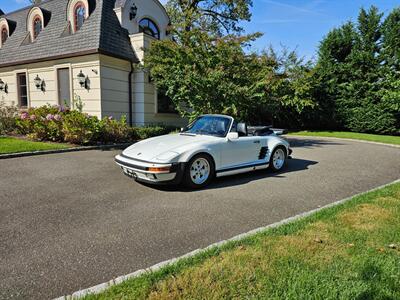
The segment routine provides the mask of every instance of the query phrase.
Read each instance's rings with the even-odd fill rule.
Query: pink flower
[[[56,114],[55,116],[54,114],[54,120],[57,121],[61,121],[62,117],[60,115]]]
[[[36,119],[36,115],[31,115],[30,118],[31,121],[35,121]]]
[[[48,114],[46,117],[46,120],[50,121],[54,119],[54,116],[52,114]]]
[[[29,114],[27,112],[23,112],[20,116],[21,120],[25,120],[29,118]]]

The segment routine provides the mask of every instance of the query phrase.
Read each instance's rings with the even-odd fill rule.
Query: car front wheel
[[[193,157],[189,162],[185,170],[184,178],[184,182],[187,187],[197,189],[202,188],[209,184],[214,176],[214,164],[212,160],[208,155],[204,154],[200,154]]]
[[[270,169],[275,172],[279,171],[280,170],[284,167],[286,158],[286,151],[282,146],[275,148],[273,152],[272,153],[269,164]]]

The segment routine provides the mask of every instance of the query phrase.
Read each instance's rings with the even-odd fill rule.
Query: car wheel
[[[192,188],[198,189],[204,187],[210,183],[214,176],[215,168],[213,160],[208,155],[204,154],[200,154],[193,157],[189,162],[185,170],[184,178],[184,182],[187,187]]]
[[[280,170],[284,167],[286,160],[286,152],[285,148],[280,146],[280,147],[275,148],[271,155],[270,159],[269,166],[272,171],[276,172]]]

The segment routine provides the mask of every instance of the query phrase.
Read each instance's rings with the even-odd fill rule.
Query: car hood
[[[199,144],[200,144],[217,139],[216,137],[203,135],[170,134],[148,139],[147,139],[132,145],[123,151],[123,155],[130,158],[151,162],[167,162],[172,161],[185,151],[188,148],[192,148]]]

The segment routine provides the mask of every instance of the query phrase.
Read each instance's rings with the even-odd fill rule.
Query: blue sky
[[[339,26],[349,20],[356,20],[360,8],[375,5],[383,12],[387,14],[395,7],[400,7],[400,0],[288,0],[253,0],[254,5],[252,9],[253,17],[251,22],[244,24],[246,31],[249,32],[261,31],[265,35],[254,44],[254,50],[261,50],[271,45],[279,50],[280,45],[284,45],[290,49],[297,49],[299,54],[308,58],[314,57],[319,42],[323,37],[331,28]],[[0,0],[0,7],[4,12],[9,12],[22,7],[28,4],[29,0]]]

